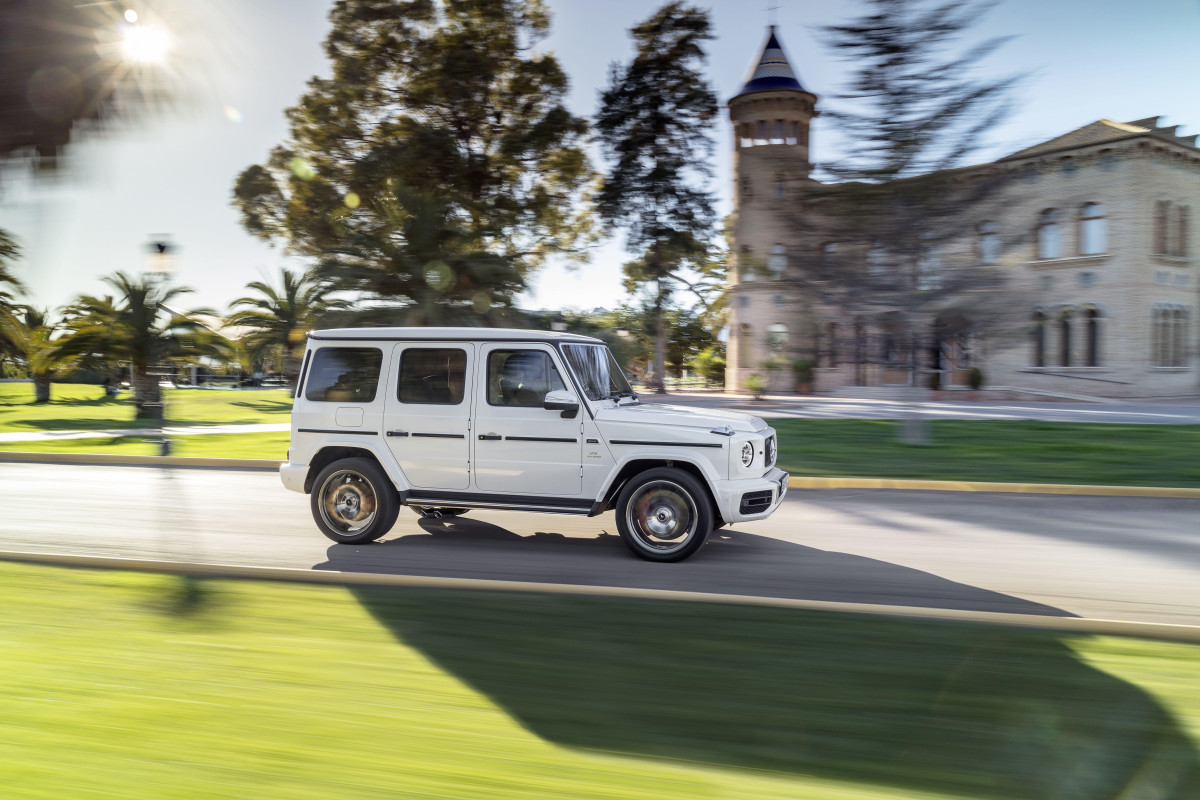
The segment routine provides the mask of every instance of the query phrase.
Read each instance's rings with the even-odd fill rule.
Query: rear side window
[[[313,401],[352,403],[368,403],[373,401],[376,395],[382,360],[382,351],[378,348],[348,347],[326,347],[317,351],[312,361],[305,391],[305,399]]]
[[[458,405],[463,401],[466,375],[466,353],[463,349],[440,348],[406,348],[401,355],[399,380],[397,390],[398,401],[407,404],[442,405]]]
[[[540,350],[497,350],[489,353],[487,369],[488,385],[487,400],[490,405],[517,407],[542,407],[547,392],[566,388],[548,353]]]

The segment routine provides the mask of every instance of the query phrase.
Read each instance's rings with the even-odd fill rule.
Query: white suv
[[[311,495],[311,508],[319,529],[337,543],[364,543],[383,537],[394,525],[401,504],[423,515],[454,516],[472,509],[504,509],[594,516],[615,508],[619,535],[634,554],[653,561],[680,561],[700,549],[713,529],[732,522],[765,519],[776,509],[786,493],[788,474],[775,467],[776,433],[759,418],[739,413],[641,403],[602,341],[573,334],[478,328],[367,328],[310,332],[293,411],[289,459],[279,470],[286,488]]]

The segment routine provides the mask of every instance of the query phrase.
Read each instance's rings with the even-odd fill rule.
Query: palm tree
[[[260,296],[246,296],[233,301],[231,309],[243,308],[231,314],[228,320],[229,326],[245,326],[252,331],[241,340],[248,353],[255,361],[271,359],[293,387],[298,377],[305,333],[330,311],[347,308],[348,301],[326,297],[330,289],[328,282],[318,280],[310,273],[300,273],[282,268],[280,290],[260,280],[247,284],[247,289],[257,292]]]
[[[66,335],[56,340],[51,351],[54,356],[96,359],[109,363],[122,360],[131,366],[134,402],[138,418],[161,416],[161,393],[158,376],[150,374],[151,368],[164,363],[190,363],[203,356],[225,356],[230,349],[224,339],[204,326],[195,316],[208,311],[172,312],[165,304],[194,290],[186,287],[167,287],[151,276],[134,278],[120,271],[103,279],[118,292],[116,297],[82,296],[66,309],[64,316]]]
[[[19,313],[22,307],[18,304],[16,298],[18,294],[24,291],[23,285],[9,269],[8,265],[19,257],[20,249],[15,239],[0,228],[0,360],[18,355],[15,343],[20,325]]]
[[[45,403],[51,401],[51,385],[54,378],[60,371],[69,371],[79,363],[80,356],[60,352],[54,339],[54,334],[60,330],[59,325],[51,320],[48,310],[26,306],[17,318],[18,323],[13,330],[12,344],[17,355],[28,370],[33,381],[35,392],[35,403]]]

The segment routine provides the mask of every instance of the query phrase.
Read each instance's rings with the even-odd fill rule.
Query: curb
[[[54,566],[97,569],[109,569],[224,579],[246,579],[348,586],[383,586],[468,591],[492,591],[603,597],[766,607],[819,612],[970,623],[1075,634],[1125,636],[1193,643],[1200,643],[1200,626],[947,609],[779,598],[670,590],[478,579],[425,577],[374,573],[361,573],[145,560],[43,553],[0,552],[0,560]]]
[[[789,489],[880,489],[922,491],[986,492],[1005,493],[1104,496],[1193,499],[1200,499],[1200,488],[1119,486],[1076,484],[1052,484],[861,478],[790,476]],[[247,459],[70,453],[0,452],[0,462],[128,466],[170,467],[276,471],[282,462],[266,459]]]
[[[789,478],[789,489],[885,489],[902,490],[1010,493],[1175,498],[1200,499],[1200,488],[1150,487],[1072,484],[1054,484],[1020,483],[854,478],[810,477],[795,476]]]
[[[0,452],[0,462],[39,463],[74,465],[93,465],[216,468],[244,470],[277,470],[281,462],[274,460],[163,456],[123,454],[55,453],[23,452]]]

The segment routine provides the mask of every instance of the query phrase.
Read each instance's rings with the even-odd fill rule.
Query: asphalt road
[[[364,546],[334,545],[319,534],[309,516],[308,497],[285,491],[273,473],[194,469],[0,464],[0,550],[174,560],[208,563],[655,588],[851,602],[1086,617],[1200,625],[1200,500],[856,490],[795,491],[771,519],[718,531],[701,552],[681,564],[653,564],[636,559],[620,544],[611,512],[595,519],[511,512],[476,512],[450,521],[421,520],[405,508],[394,530],[381,542]]]

